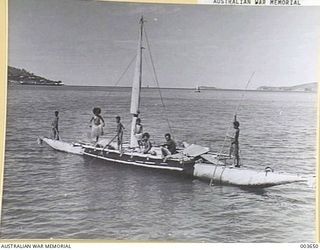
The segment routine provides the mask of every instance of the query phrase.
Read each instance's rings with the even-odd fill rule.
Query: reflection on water
[[[59,152],[36,144],[36,137],[40,135],[49,136],[54,110],[60,110],[60,127],[62,139],[68,141],[84,140],[88,131],[92,107],[99,106],[106,121],[106,136],[113,136],[115,132],[115,116],[120,115],[128,131],[130,127],[130,117],[128,113],[130,102],[130,89],[105,88],[51,87],[18,86],[9,88],[4,190],[1,238],[44,238],[105,239],[138,240],[168,240],[194,242],[314,242],[314,187],[300,183],[263,189],[248,189],[229,186],[210,186],[205,182],[163,172],[123,166]],[[248,92],[238,114],[241,132],[240,137],[242,162],[253,168],[260,169],[270,166],[277,171],[292,173],[313,177],[315,170],[315,146],[316,120],[315,95],[311,93],[282,93]],[[195,94],[192,90],[162,90],[167,110],[163,111],[157,90],[143,90],[141,116],[145,131],[150,133],[154,144],[162,143],[164,133],[169,131],[166,120],[169,119],[176,142],[187,141],[220,150],[242,93],[234,91],[204,91]]]

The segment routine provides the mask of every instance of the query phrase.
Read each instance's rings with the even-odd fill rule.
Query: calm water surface
[[[311,184],[293,184],[263,189],[244,189],[228,186],[217,186],[209,187],[207,182],[185,178],[166,173],[131,167],[126,167],[58,152],[36,143],[37,135],[50,136],[50,126],[55,110],[60,110],[60,121],[61,139],[68,141],[86,140],[92,108],[98,106],[102,108],[102,114],[106,120],[106,132],[109,137],[114,135],[116,115],[120,115],[125,126],[129,129],[130,117],[128,113],[130,102],[130,90],[125,88],[61,87],[18,86],[9,88],[5,162],[4,195],[2,213],[1,238],[82,239],[152,240],[192,242],[308,242],[315,240],[315,187]],[[315,175],[316,95],[311,93],[283,93],[247,92],[238,113],[241,131],[240,139],[242,162],[258,170],[270,166],[279,171],[311,177]],[[197,94],[192,90],[161,90],[167,108],[163,110],[157,89],[144,89],[142,100],[141,116],[145,131],[150,132],[154,143],[162,143],[164,133],[169,132],[167,118],[177,142],[197,143],[219,151],[222,147],[225,135],[232,120],[234,111],[242,96],[242,92],[232,91],[203,91]]]

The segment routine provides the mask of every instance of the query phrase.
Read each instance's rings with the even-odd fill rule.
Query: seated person
[[[148,133],[143,133],[141,141],[141,147],[143,154],[145,154],[149,153],[150,149],[151,151],[152,145],[150,141],[150,134]]]
[[[171,135],[168,133],[166,134],[165,135],[166,143],[162,145],[161,150],[164,157],[165,155],[165,157],[169,155],[175,154],[177,152],[176,149],[176,145],[175,141],[171,139]]]

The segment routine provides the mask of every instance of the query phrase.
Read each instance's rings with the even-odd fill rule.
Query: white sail
[[[196,85],[195,90],[195,92],[200,92],[200,86],[198,85]]]
[[[143,25],[144,21],[142,16],[140,22],[140,29],[139,40],[138,45],[136,62],[134,76],[132,87],[131,102],[130,112],[133,116],[132,119],[131,132],[130,143],[130,147],[137,147],[138,145],[136,137],[134,136],[134,132],[136,121],[137,118],[139,113],[140,97],[141,88],[142,74],[142,51],[143,47],[142,46],[143,28]]]

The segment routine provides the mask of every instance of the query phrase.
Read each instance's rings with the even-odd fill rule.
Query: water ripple
[[[121,114],[124,125],[131,122],[128,114],[130,93],[128,89],[104,88],[97,89],[69,87],[53,88],[38,88],[23,86],[9,89],[4,181],[4,191],[1,238],[78,239],[145,240],[192,242],[314,242],[314,206],[315,188],[301,183],[262,189],[249,189],[219,185],[211,187],[205,182],[163,173],[134,168],[127,168],[54,151],[48,147],[36,145],[37,135],[50,135],[50,125],[54,110],[59,109],[61,137],[65,140],[75,141],[86,137],[92,107],[101,106],[106,122],[106,132],[112,134],[115,128],[114,117]],[[316,112],[314,105],[315,95],[308,93],[273,93],[249,92],[238,115],[241,125],[240,146],[243,163],[254,169],[262,169],[271,165],[275,170],[313,178],[315,171],[315,154]],[[232,120],[234,110],[242,94],[235,91],[206,91],[196,94],[187,90],[163,90],[163,96],[168,110],[163,111],[156,91],[143,89],[141,115],[145,130],[149,132],[155,144],[163,141],[163,134],[169,131],[165,119],[170,119],[176,142],[198,143],[219,151],[222,147],[226,131]]]

